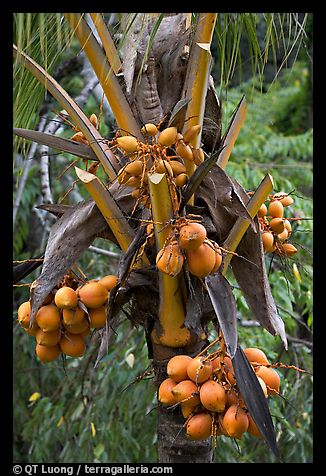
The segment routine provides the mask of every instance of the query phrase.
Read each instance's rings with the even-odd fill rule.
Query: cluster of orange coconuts
[[[207,238],[207,233],[205,228],[201,223],[189,221],[173,231],[170,237],[168,237],[163,247],[158,253],[156,257],[156,264],[158,269],[162,272],[171,276],[175,276],[180,273],[184,263],[186,261],[190,273],[199,278],[203,278],[208,275],[216,272],[220,267],[222,263],[222,253],[220,248],[216,242]]]
[[[167,377],[160,385],[158,389],[158,400],[163,406],[175,408],[179,404],[183,416],[186,420],[184,425],[187,438],[194,440],[200,440],[223,435],[224,436],[239,439],[247,432],[260,439],[261,434],[247,409],[236,383],[231,358],[226,354],[216,352],[205,356],[201,355],[193,358],[187,355],[177,355],[171,358],[167,365]],[[246,348],[244,352],[253,368],[266,398],[270,395],[278,395],[280,388],[280,376],[271,366],[264,352],[257,348]]]
[[[290,195],[283,192],[280,192],[270,196],[267,204],[262,204],[258,212],[258,216],[264,251],[268,253],[276,252],[278,255],[290,257],[297,253],[297,248],[288,241],[292,232],[292,228],[290,220],[284,216],[285,208],[293,204],[293,199]]]
[[[31,308],[30,300],[21,304],[18,309],[18,322],[24,331],[36,339],[36,354],[39,360],[44,363],[53,361],[62,354],[72,357],[81,357],[86,349],[85,339],[92,329],[100,328],[106,325],[106,305],[110,291],[117,284],[117,276],[109,275],[97,280],[89,281],[75,289],[69,286],[63,286],[49,294],[38,311],[32,324],[30,320]]]
[[[118,182],[135,189],[131,192],[132,197],[140,201],[143,206],[149,208],[150,204],[147,183],[147,173],[166,173],[170,182],[176,187],[183,187],[187,182],[189,178],[186,172],[186,166],[187,162],[193,162],[198,166],[204,159],[204,153],[202,149],[194,147],[194,142],[199,134],[201,129],[201,125],[195,125],[189,128],[183,135],[177,131],[176,127],[168,127],[160,131],[156,125],[149,123],[143,126],[141,131],[145,138],[145,142],[141,142],[136,138],[130,135],[121,136],[116,138],[116,146],[129,158],[129,162],[121,168],[118,174]]]

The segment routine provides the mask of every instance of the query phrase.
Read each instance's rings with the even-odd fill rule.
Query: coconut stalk
[[[160,299],[158,315],[161,328],[161,333],[155,327],[152,333],[152,339],[154,343],[164,345],[170,347],[182,347],[187,345],[190,340],[190,331],[184,326],[185,314],[185,308],[181,288],[181,280],[180,276],[172,277],[158,270],[159,276],[159,291]],[[148,181],[150,197],[151,201],[157,252],[162,248],[171,231],[171,226],[165,226],[173,217],[173,208],[169,190],[169,185],[165,174],[154,173],[148,176]]]
[[[259,209],[273,189],[274,186],[272,176],[267,174],[264,178],[255,192],[247,203],[246,207],[251,217],[254,218],[258,212]],[[250,224],[249,220],[241,217],[238,217],[227,238],[223,244],[223,247],[229,251],[235,252],[242,238],[246,232]],[[225,259],[223,267],[222,274],[225,276],[229,265],[233,255],[230,253],[228,253]]]
[[[190,55],[185,83],[182,96],[191,98],[186,111],[186,121],[183,128],[183,133],[189,128],[195,125],[201,125],[201,131],[191,143],[193,147],[198,148],[201,144],[201,136],[203,124],[206,96],[207,92],[211,61],[210,45],[212,40],[217,13],[200,13],[198,18]],[[186,161],[186,172],[190,177],[196,168],[195,162]],[[194,197],[192,196],[189,201],[189,205],[194,203]]]
[[[108,190],[103,185],[97,176],[79,168],[75,167],[76,174],[83,184],[88,192],[94,200],[100,211],[107,222],[123,252],[126,252],[132,241],[135,234],[133,229],[128,224],[126,219],[122,216],[122,212]],[[149,265],[147,258],[143,255],[139,260],[139,265]]]
[[[98,34],[100,38],[108,60],[115,74],[121,73],[122,65],[118,53],[113,40],[101,14],[99,13],[90,13],[90,16],[93,22]]]
[[[51,75],[50,75],[30,57],[21,51],[13,44],[13,53],[22,64],[25,67],[30,71],[60,104],[69,115],[74,124],[84,135],[88,141],[91,148],[101,163],[105,172],[112,181],[116,178],[116,171],[110,162],[110,158],[114,164],[116,161],[115,156],[104,143],[104,139],[76,103],[54,79]]]
[[[80,13],[65,13],[65,16],[73,29],[75,34],[81,45],[97,76],[112,110],[114,116],[120,129],[125,132],[135,136],[141,141],[143,138],[139,126],[131,110],[130,106],[110,65],[107,59],[89,26]]]

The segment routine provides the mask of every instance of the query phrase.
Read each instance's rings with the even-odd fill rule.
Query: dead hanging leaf
[[[200,279],[193,276],[188,273],[185,273],[186,277],[186,281],[188,289],[188,294],[186,302],[186,314],[184,323],[187,328],[195,333],[195,334],[200,335],[203,331],[203,326],[202,317],[204,313],[205,303],[205,298],[206,298],[203,285]]]
[[[53,225],[49,237],[44,257],[44,262],[41,274],[31,289],[31,321],[34,321],[36,313],[41,306],[45,298],[57,284],[67,271],[87,248],[89,247],[99,230],[103,229],[105,221],[103,217],[96,206],[94,201],[80,203],[73,208],[64,213],[60,219]]]
[[[208,198],[211,204],[211,208],[215,208],[218,203],[220,205],[226,210],[228,214],[235,217],[239,216],[249,220],[254,231],[256,232],[256,225],[248,212],[242,197],[238,192],[234,185],[234,183],[224,170],[215,164],[216,158],[219,156],[222,149],[219,149],[208,161],[207,165],[203,162],[196,170],[190,179],[184,191],[182,205],[193,193],[197,192],[198,197]]]
[[[214,310],[226,344],[228,352],[232,358],[235,354],[237,347],[237,312],[236,305],[231,286],[224,276],[218,272],[212,275],[206,276],[205,282]]]
[[[233,256],[231,262],[231,266],[236,279],[253,314],[253,317],[269,332],[273,335],[279,334],[287,350],[287,344],[284,323],[278,314],[272,295],[265,265],[265,257],[262,246],[261,238],[259,233],[254,233],[251,226],[245,234],[240,243],[236,251],[241,256],[247,259],[244,260],[240,257]],[[203,182],[203,186],[198,189],[197,196],[198,205],[204,202],[206,205],[217,232],[218,241],[222,246],[236,220],[236,216],[230,213],[228,207],[225,207],[219,199],[220,190],[215,186],[218,181],[219,169],[215,166],[210,172]],[[233,179],[229,179],[233,187],[245,206],[249,200],[249,197],[242,187]],[[259,229],[257,218],[255,218],[256,229]]]
[[[266,442],[271,449],[278,460],[280,460],[279,450],[277,446],[275,431],[267,402],[261,386],[246,356],[239,345],[232,360],[236,381],[247,408],[250,414]]]

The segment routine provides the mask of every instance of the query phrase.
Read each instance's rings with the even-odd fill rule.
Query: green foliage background
[[[157,461],[156,436],[156,399],[154,381],[148,377],[138,379],[146,370],[149,364],[144,334],[141,328],[132,328],[126,319],[118,330],[115,342],[97,368],[93,369],[98,349],[98,342],[91,343],[84,357],[43,365],[34,357],[35,340],[23,332],[16,322],[18,305],[28,298],[28,288],[21,287],[14,290],[13,340],[14,351],[14,462],[19,463],[33,463],[52,462],[144,463]],[[294,204],[287,210],[290,216],[312,217],[312,150],[313,138],[309,115],[312,105],[309,67],[306,60],[300,60],[291,68],[285,69],[273,83],[264,84],[263,92],[257,77],[230,89],[222,97],[224,130],[242,95],[246,95],[248,107],[247,118],[232,153],[227,170],[246,190],[254,190],[267,172],[273,176],[276,191],[293,191]],[[280,369],[282,397],[268,398],[283,462],[312,462],[312,357],[311,334],[313,322],[312,313],[312,221],[307,219],[293,226],[292,242],[300,249],[295,257],[284,262],[266,255],[273,295],[289,335],[289,351],[285,352],[279,338],[272,336],[260,327],[253,326],[249,309],[231,274],[226,277],[234,284],[239,316],[239,340],[242,347],[258,347],[264,350],[270,360],[295,365],[311,373],[302,373],[289,369]],[[225,463],[273,463],[273,457],[264,443],[247,435],[237,442],[223,437],[218,437],[215,461]],[[29,258],[26,244],[31,210],[39,190],[39,178],[37,168],[32,166],[19,211],[14,239],[14,259]],[[115,272],[116,262],[86,251],[78,263],[89,279]],[[91,96],[85,107],[86,114],[94,112],[98,106]],[[53,181],[54,201],[64,192],[59,182]],[[82,86],[72,77],[66,87],[77,90]],[[61,172],[60,168],[53,159],[51,172],[54,177]],[[97,239],[94,244],[115,251],[106,241]],[[300,283],[292,271],[296,262],[301,278]],[[33,402],[28,399],[35,392],[40,392],[40,398]],[[31,282],[37,275],[36,271],[24,281]],[[103,122],[103,135],[109,132],[108,126]]]

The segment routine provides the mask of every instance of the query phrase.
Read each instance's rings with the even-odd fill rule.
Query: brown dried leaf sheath
[[[277,311],[276,306],[272,295],[265,265],[265,259],[260,234],[254,232],[250,226],[247,231],[236,250],[239,255],[248,259],[246,260],[233,256],[231,264],[235,277],[246,299],[255,319],[267,330],[273,335],[278,334],[282,339],[287,349],[286,336],[283,322]],[[232,216],[229,212],[230,206],[226,207],[219,199],[220,189],[214,184],[218,183],[219,171],[215,166],[205,179],[202,186],[198,190],[197,196],[200,203],[205,202],[217,232],[219,239],[219,243],[223,244],[236,220],[236,216]],[[245,205],[248,202],[249,198],[243,188],[234,180],[231,181],[237,194]],[[258,223],[256,218],[256,227],[258,228]]]

